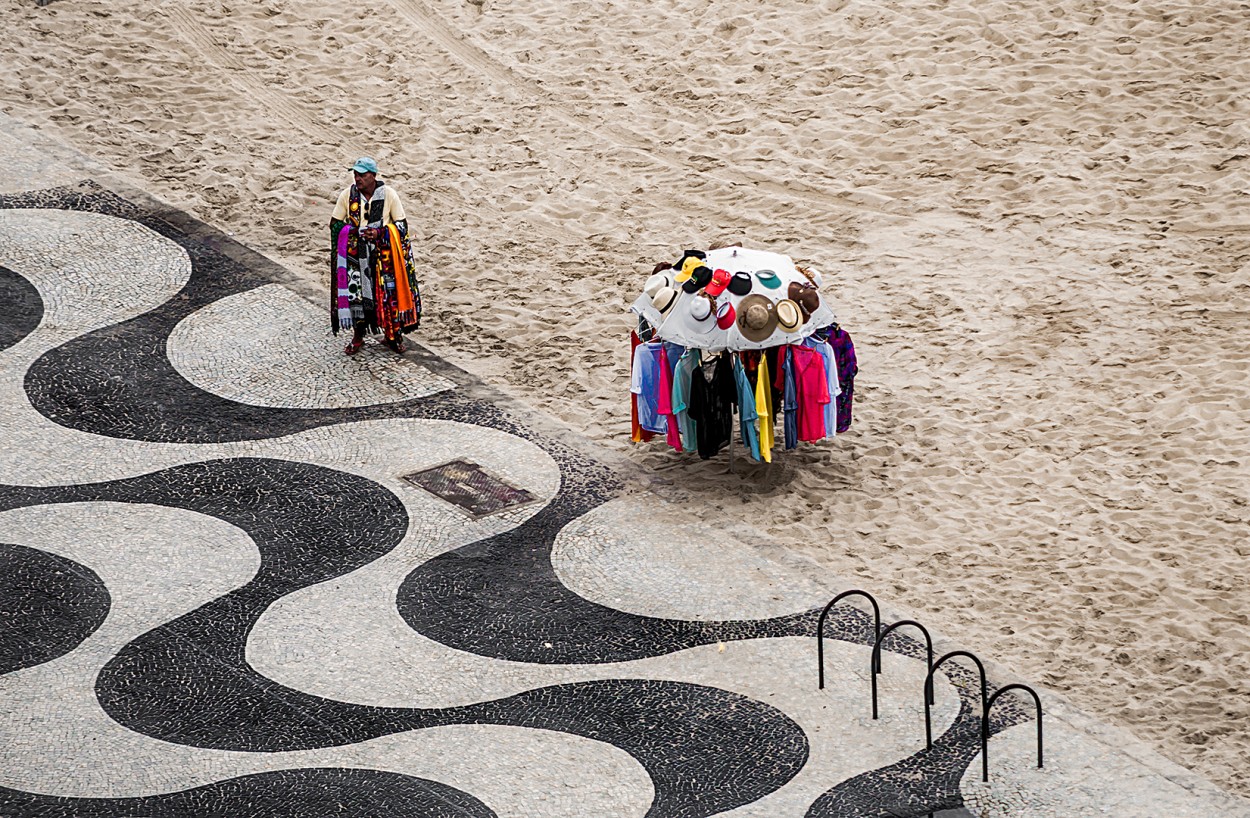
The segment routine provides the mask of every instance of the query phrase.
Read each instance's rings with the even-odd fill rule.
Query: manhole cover
[[[486,516],[535,502],[537,498],[528,491],[516,487],[485,471],[478,465],[468,461],[456,460],[426,470],[404,475],[403,479],[439,497],[464,509],[474,517]]]

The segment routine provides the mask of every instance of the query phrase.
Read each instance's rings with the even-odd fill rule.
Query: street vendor
[[[409,239],[406,215],[398,191],[378,178],[378,165],[373,158],[361,157],[353,165],[354,182],[340,193],[330,221],[332,274],[330,311],[332,331],[351,330],[354,335],[343,351],[354,356],[363,346],[366,333],[382,333],[386,344],[399,354],[405,351],[403,333],[418,328],[421,314],[421,301]]]

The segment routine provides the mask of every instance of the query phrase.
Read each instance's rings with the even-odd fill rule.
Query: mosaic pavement
[[[704,530],[625,477],[621,467],[420,349],[400,357],[377,345],[350,359],[330,336],[325,310],[287,289],[284,271],[196,222],[89,181],[0,194],[0,768],[0,816],[499,816],[643,816],[663,818],[807,816],[1236,815],[1241,805],[1058,705],[1047,713],[1046,768],[1036,769],[1032,709],[1008,697],[993,712],[992,782],[980,783],[978,679],[965,662],[947,662],[935,676],[932,749],[924,745],[925,648],[902,631],[885,640],[878,721],[870,717],[872,618],[855,603],[835,606],[826,625],[826,688],[816,689],[815,629],[819,607],[842,588],[807,565],[766,558],[748,537]],[[0,139],[0,168],[27,158]]]

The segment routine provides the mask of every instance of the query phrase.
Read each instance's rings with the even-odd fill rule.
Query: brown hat
[[[742,298],[737,307],[737,329],[748,341],[757,342],[764,341],[772,335],[778,324],[777,312],[771,299],[761,294],[750,294]]]
[[[798,282],[791,282],[788,287],[788,298],[799,306],[805,323],[819,307],[820,303],[820,297],[817,289],[809,284]]]
[[[783,299],[776,304],[777,324],[784,333],[791,333],[797,331],[804,322],[803,316],[798,304],[788,299]]]

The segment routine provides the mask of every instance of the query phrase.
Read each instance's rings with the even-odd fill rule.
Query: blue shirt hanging
[[[755,391],[748,379],[742,361],[734,356],[734,373],[737,386],[740,423],[740,431],[742,442],[749,450],[751,458],[758,462],[760,458],[759,439],[756,424],[758,417],[756,409]]]

